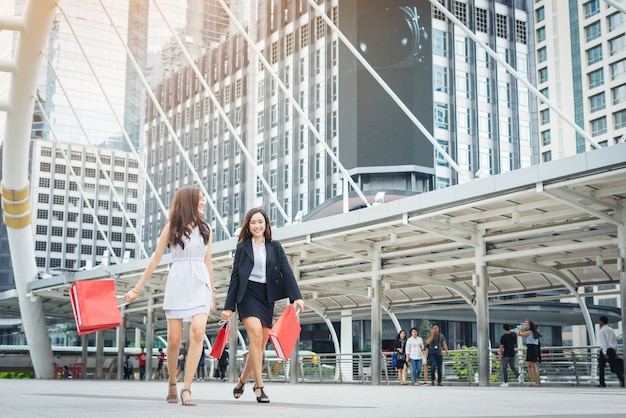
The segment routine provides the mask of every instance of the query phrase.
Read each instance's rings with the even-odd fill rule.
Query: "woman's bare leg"
[[[248,335],[249,341],[249,345],[248,358],[242,374],[242,379],[247,378],[250,372],[251,372],[254,377],[256,387],[263,387],[264,385],[262,378],[262,374],[263,358],[269,334],[269,329],[263,325],[259,318],[253,317],[247,317],[242,320],[243,323]],[[256,397],[260,395],[260,390],[258,395],[255,393]]]
[[[179,351],[182,339],[182,319],[167,319],[167,348],[168,382],[169,382],[168,391],[168,395],[177,395],[176,383],[177,381],[177,370]]]

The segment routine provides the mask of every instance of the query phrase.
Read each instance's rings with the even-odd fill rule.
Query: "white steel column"
[[[122,321],[120,325],[117,330],[117,346],[118,350],[117,355],[117,361],[116,380],[123,380],[123,372],[125,340],[125,335],[127,320],[125,312],[125,307],[122,307],[121,310],[122,317]]]
[[[626,322],[626,208],[622,207],[617,215],[620,221],[617,228],[618,232],[618,269],[620,285],[621,318],[622,336],[624,335],[624,329]],[[626,355],[622,358],[626,366]],[[625,346],[623,345],[624,352],[626,350]]]
[[[146,355],[145,376],[145,380],[152,380],[153,360],[154,331],[155,314],[154,316],[154,298],[150,296],[148,303],[147,313],[146,336]]]
[[[4,221],[7,227],[11,258],[23,327],[25,332],[36,377],[50,379],[55,377],[54,359],[45,321],[41,299],[27,296],[29,282],[36,280],[37,270],[35,260],[31,215],[30,192],[28,177],[30,136],[37,82],[42,58],[41,50],[45,48],[55,12],[56,0],[32,0],[27,2],[24,13],[23,26],[19,36],[15,56],[15,69],[11,81],[5,140],[3,145],[2,200]]]
[[[486,264],[483,258],[486,252],[486,245],[483,237],[477,234],[476,240],[475,261],[475,276],[476,294],[477,344],[478,358],[479,386],[488,386],[490,377],[489,358],[489,317],[488,294],[489,282]]]
[[[340,348],[340,361],[341,381],[353,381],[353,347],[352,324],[352,310],[341,310],[341,325]]]
[[[374,261],[372,262],[371,295],[371,379],[373,385],[381,385],[381,363],[382,341],[382,315],[381,302],[383,289],[381,284],[382,278],[380,272],[381,258],[379,253],[376,250],[373,254]]]

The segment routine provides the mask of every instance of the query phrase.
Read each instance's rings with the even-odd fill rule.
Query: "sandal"
[[[258,403],[270,403],[270,399],[265,393],[263,389],[264,389],[264,386],[255,386],[254,385],[253,390],[256,396],[256,390],[260,390],[261,392],[260,396],[257,396],[256,398]]]
[[[242,395],[244,391],[244,389],[245,383],[241,381],[241,378],[239,378],[238,381],[241,385],[238,389],[236,386],[233,390],[233,394],[234,398],[239,399]]]
[[[181,404],[184,406],[196,406],[197,404],[192,398],[190,389],[186,388],[185,388],[181,390],[180,394],[181,400]],[[189,398],[185,399],[183,398],[183,394],[184,392],[188,392],[190,396]]]
[[[168,394],[166,398],[166,401],[171,404],[178,403],[178,395],[176,394]],[[175,383],[171,383],[169,384],[170,388],[172,386],[176,387],[177,384]]]

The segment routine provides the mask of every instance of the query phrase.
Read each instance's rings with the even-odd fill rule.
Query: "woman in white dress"
[[[124,300],[130,303],[138,297],[144,285],[158,265],[166,248],[170,249],[172,260],[165,290],[163,305],[167,321],[167,352],[168,370],[172,371],[176,370],[179,347],[182,339],[183,322],[190,322],[190,338],[185,367],[183,386],[180,395],[182,406],[195,406],[196,402],[192,400],[190,388],[199,360],[208,317],[215,309],[215,292],[212,259],[212,235],[209,225],[203,216],[206,202],[201,189],[193,186],[184,186],[175,193],[169,213],[169,221],[164,227],[160,236],[157,247],[140,279],[133,289],[126,293]],[[176,374],[170,371],[167,403],[178,403]]]

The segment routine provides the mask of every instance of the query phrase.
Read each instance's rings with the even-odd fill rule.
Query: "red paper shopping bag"
[[[112,328],[119,326],[122,320],[121,313],[119,309],[115,292],[115,285],[114,280],[110,279],[104,280],[88,280],[75,282],[71,285],[69,290],[72,307],[79,335],[81,335]]]
[[[300,334],[301,329],[294,306],[290,304],[285,310],[278,320],[274,325],[269,332],[269,337],[278,357],[284,360],[288,360]]]
[[[209,356],[217,359],[220,359],[222,355],[229,338],[230,332],[230,321],[226,321],[220,329],[214,342],[212,349]]]

